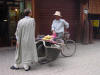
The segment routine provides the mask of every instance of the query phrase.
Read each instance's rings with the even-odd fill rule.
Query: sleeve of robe
[[[17,27],[15,34],[16,35],[17,43],[19,44],[21,39],[21,35],[22,27],[20,24],[20,22],[19,20]]]
[[[33,33],[34,31],[34,36],[33,36],[35,39],[35,20],[34,18],[32,22],[34,24],[32,24],[34,29]],[[34,38],[34,42],[35,44],[35,40]]]

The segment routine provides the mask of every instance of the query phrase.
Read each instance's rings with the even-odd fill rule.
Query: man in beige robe
[[[25,15],[25,17],[23,19],[19,20],[17,28],[16,33],[15,33],[17,41],[16,45],[16,49],[15,64],[10,68],[13,69],[19,69],[19,65],[22,64],[23,64],[23,67],[25,70],[26,71],[30,70],[30,64],[34,62],[34,63],[37,62],[38,62],[38,58],[37,53],[35,42],[35,22],[34,18],[31,18],[32,13],[30,9],[25,9],[24,13]]]

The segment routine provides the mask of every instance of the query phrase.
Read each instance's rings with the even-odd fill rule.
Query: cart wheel
[[[76,50],[76,45],[75,41],[71,40],[66,40],[64,43],[66,44],[62,47],[61,54],[65,57],[70,57],[75,54]]]

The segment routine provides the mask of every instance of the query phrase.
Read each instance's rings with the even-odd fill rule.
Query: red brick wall
[[[94,14],[100,14],[100,0],[89,0],[89,13]]]
[[[39,28],[39,33],[42,34],[50,34],[51,32],[51,28],[52,20],[54,19],[53,16],[53,15],[57,9],[58,10],[61,11],[63,18],[69,22],[70,24],[70,29],[71,37],[72,39],[76,39],[77,36],[80,35],[78,30],[80,26],[79,27],[80,23],[80,0],[36,0],[36,7],[37,11],[36,9],[37,13],[36,11],[37,16],[36,19],[37,19],[37,23]]]

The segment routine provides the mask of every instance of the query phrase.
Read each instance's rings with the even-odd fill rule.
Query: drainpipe
[[[89,28],[88,15],[89,1],[87,0],[86,1],[82,1],[81,4],[81,25],[82,23],[81,27],[81,31],[82,35],[81,34],[82,39],[81,37],[82,40],[82,43],[87,44],[89,43]]]

